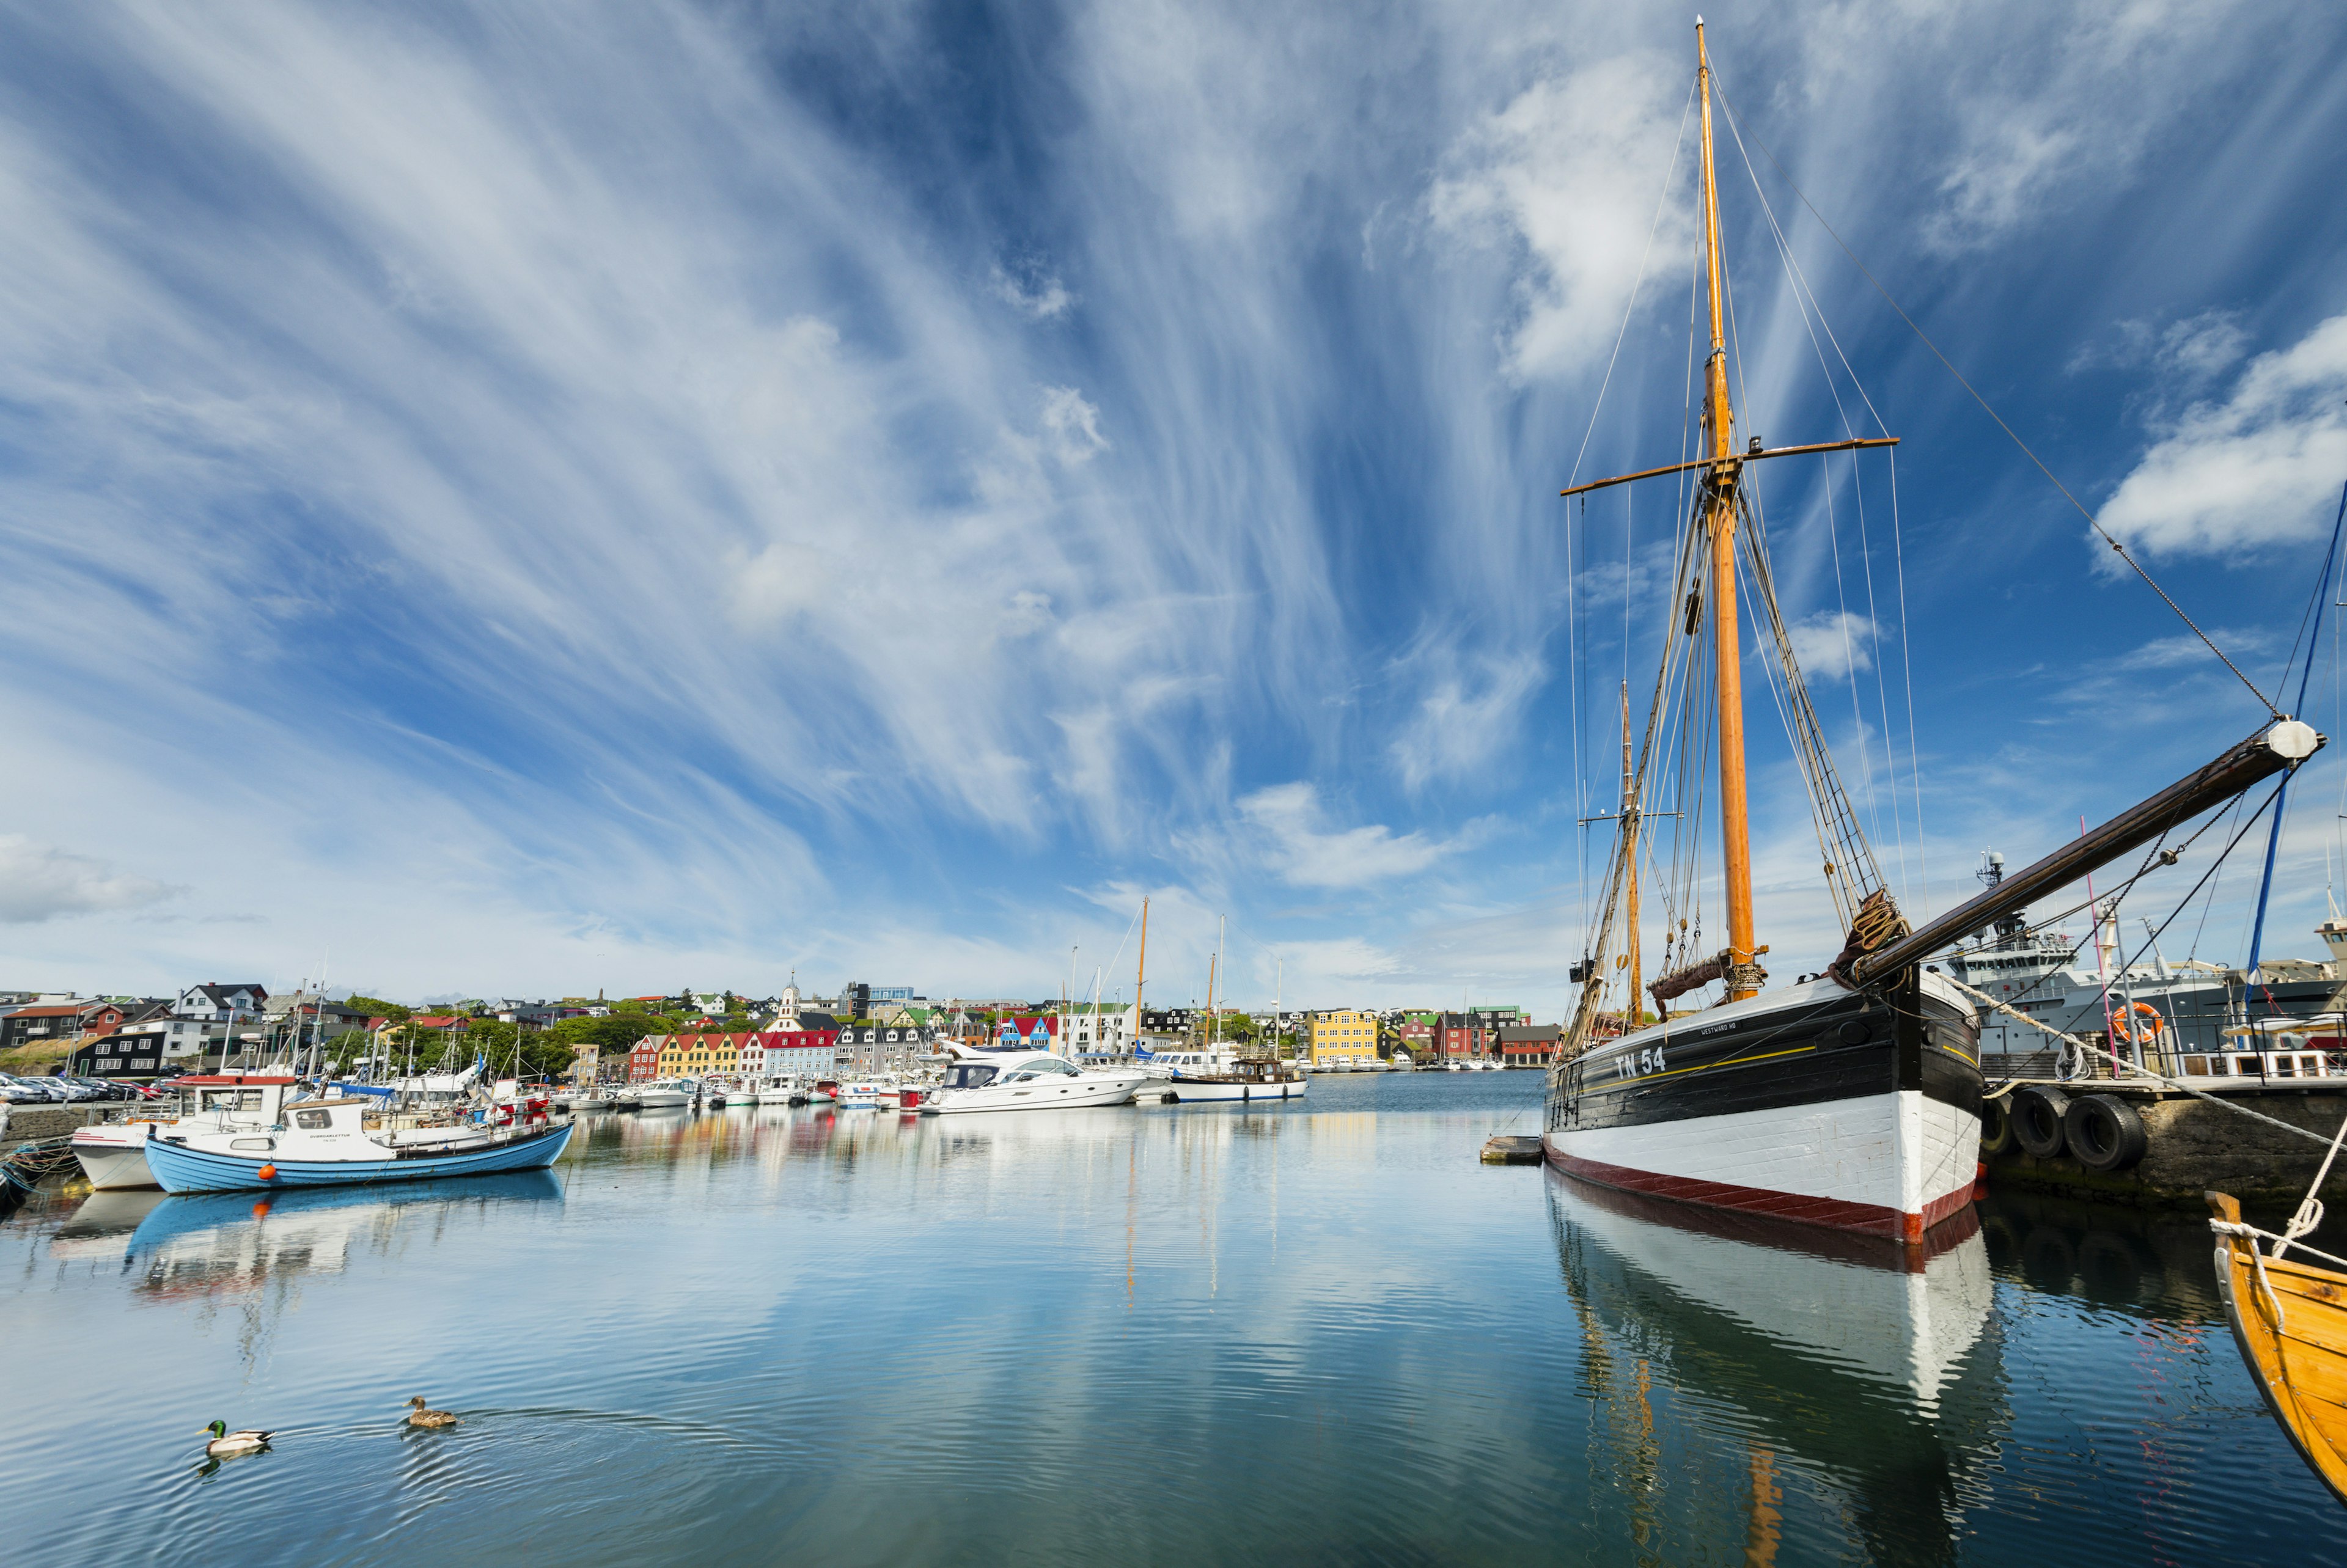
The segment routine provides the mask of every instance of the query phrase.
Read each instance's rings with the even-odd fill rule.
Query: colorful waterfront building
[[[825,1077],[835,1073],[840,1030],[836,1028],[799,1028],[766,1031],[757,1037],[762,1049],[762,1071],[770,1077],[788,1074]]]
[[[1447,1012],[1440,1015],[1435,1027],[1438,1052],[1445,1058],[1481,1058],[1489,1055],[1494,1031],[1481,1012]]]
[[[751,1031],[733,1032],[703,1031],[646,1038],[658,1042],[655,1078],[724,1076],[763,1070],[763,1038]]]
[[[1057,1043],[1059,1019],[1056,1014],[1005,1017],[1000,1022],[996,1041],[999,1047],[1053,1050]]]
[[[1356,1009],[1340,1009],[1314,1013],[1310,1021],[1310,1053],[1315,1067],[1337,1065],[1362,1066],[1374,1064],[1378,1060],[1378,1019],[1374,1014]]]
[[[1499,1030],[1499,1052],[1504,1067],[1545,1067],[1554,1064],[1562,1032],[1561,1025],[1542,1025],[1502,1026]]]
[[[641,1082],[652,1081],[659,1076],[659,1060],[661,1048],[667,1036],[648,1035],[637,1040],[630,1050],[628,1061],[628,1082]]]

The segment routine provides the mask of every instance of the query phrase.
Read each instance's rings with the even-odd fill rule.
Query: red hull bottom
[[[1973,1194],[1970,1184],[1928,1203],[1921,1212],[1904,1212],[1891,1207],[1791,1194],[1712,1181],[1655,1173],[1563,1154],[1544,1140],[1542,1148],[1550,1163],[1577,1178],[1621,1190],[1680,1202],[1745,1212],[1919,1244],[1929,1230],[1969,1205]]]

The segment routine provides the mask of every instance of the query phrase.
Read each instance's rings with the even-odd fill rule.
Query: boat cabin
[[[2347,1015],[2329,1011],[2308,1018],[2276,1018],[2223,1030],[2224,1048],[2219,1052],[2184,1054],[2179,1059],[2182,1077],[2287,1078],[2325,1078],[2336,1076],[2330,1061],[2331,1053],[2347,1051]]]
[[[190,1114],[197,1119],[214,1119],[224,1124],[274,1125],[280,1121],[286,1096],[299,1087],[299,1081],[291,1075],[229,1074],[185,1076],[173,1081],[186,1097]]]
[[[958,1046],[954,1048],[954,1060],[946,1067],[942,1087],[948,1090],[967,1089],[1052,1077],[1081,1075],[1077,1063],[1046,1051],[985,1050]]]

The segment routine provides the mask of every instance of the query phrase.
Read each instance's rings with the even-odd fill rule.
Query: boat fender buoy
[[[2014,1135],[2024,1151],[2040,1160],[2056,1158],[2065,1151],[2065,1118],[2070,1103],[2067,1096],[2058,1090],[2040,1085],[2029,1085],[2016,1091],[2010,1098],[2009,1111]]]
[[[2134,1107],[2117,1096],[2093,1093],[2072,1101],[2065,1113],[2065,1127],[2069,1152],[2085,1166],[2098,1173],[2110,1173],[2130,1169],[2147,1153],[2147,1132]]]
[[[2014,1120],[2004,1097],[1984,1099],[1982,1106],[1980,1148],[1982,1155],[1993,1158],[2011,1153],[2017,1145],[2014,1129]]]
[[[277,1174],[277,1170],[273,1163],[264,1163],[259,1169],[257,1173],[261,1180],[274,1180]]]

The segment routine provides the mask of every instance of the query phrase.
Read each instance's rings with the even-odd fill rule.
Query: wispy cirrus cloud
[[[2226,395],[2192,405],[2168,425],[2097,513],[2105,528],[2156,555],[2209,555],[2235,559],[2317,538],[2334,509],[2347,462],[2347,314],[2321,323],[2296,343],[2253,358]]]
[[[1326,825],[1326,815],[1316,785],[1301,780],[1257,791],[1236,801],[1238,815],[1263,834],[1268,860],[1285,879],[1300,886],[1356,887],[1388,882],[1429,869],[1454,847],[1415,833],[1397,834],[1383,825],[1333,829]]]
[[[188,890],[156,879],[118,873],[100,860],[36,842],[23,835],[0,835],[0,923],[29,924],[74,916],[142,908],[183,894]]]
[[[1190,955],[1215,913],[1322,986],[1412,988],[1471,963],[1465,947],[1409,944],[1423,901],[1360,899],[1381,878],[1476,886],[1445,919],[1506,921],[1509,900],[1553,914],[1572,832],[1490,856],[1474,822],[1538,817],[1571,771],[1573,716],[1611,723],[1619,668],[1645,661],[1674,517],[1640,497],[1568,521],[1558,506],[1651,224],[1692,66],[1686,22],[1615,7],[1245,5],[1231,0],[992,8],[974,30],[907,8],[507,5],[374,12],[265,3],[236,13],[17,6],[0,79],[0,691],[12,743],[76,757],[74,777],[5,780],[12,830],[202,887],[203,917],[167,927],[128,907],[13,927],[46,975],[149,989],[247,957],[312,974],[326,938],[385,986],[637,989],[895,968],[935,992],[1055,980],[1063,940],[1114,941],[1052,888],[1156,887],[1167,951]],[[2129,317],[2161,323],[2154,362],[2204,402],[2274,330],[2231,303],[2273,291],[2246,258],[2279,212],[2308,252],[2305,182],[2336,122],[2251,7],[2141,5],[2111,19],[1995,3],[1963,11],[1824,5],[1766,31],[1716,18],[1711,42],[1738,108],[1890,284],[2005,386],[2039,388],[2082,334],[2072,301],[2109,296],[2112,255],[2131,257]],[[2074,637],[2073,661],[2139,636],[2001,600],[2069,572],[1982,548],[1970,440],[1906,490],[1914,647]],[[1682,438],[1689,209],[1684,181],[1663,206],[1649,284],[1589,454],[1614,469],[1669,457]],[[1763,266],[1772,247],[1732,160],[1724,187],[1751,418],[1830,433],[1831,410],[1800,402],[1812,345]],[[1901,429],[1968,429],[1869,329],[1874,302],[1821,251],[1810,273]],[[1891,661],[1861,628],[1802,621],[1820,665]],[[1967,735],[2005,722],[1920,665],[1917,686]],[[2269,125],[2233,111],[2242,81],[2296,100]],[[2071,384],[2040,415],[2093,426]],[[1543,936],[1507,982],[1535,999]],[[2139,180],[2147,149],[2181,145],[2156,187]]]

